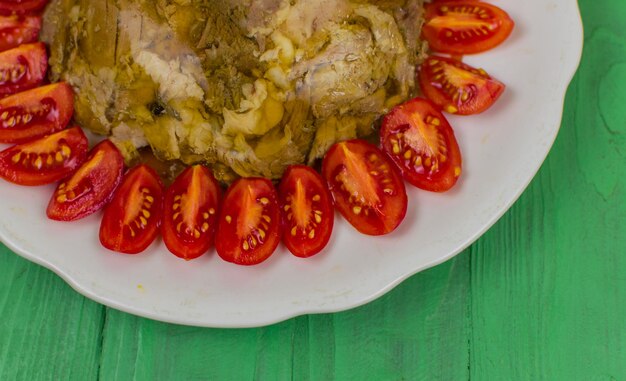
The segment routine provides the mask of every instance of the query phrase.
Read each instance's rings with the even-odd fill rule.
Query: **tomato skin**
[[[69,175],[84,162],[88,149],[88,140],[79,127],[73,127],[34,141],[14,146],[0,152],[0,177],[19,185],[30,186],[35,186],[53,183],[62,179]]]
[[[408,203],[405,185],[395,166],[384,152],[375,146],[365,141],[357,139],[338,143],[331,147],[324,158],[322,166],[322,174],[334,199],[335,206],[344,217],[350,223],[361,233],[374,236],[389,234],[395,230],[405,218]]]
[[[487,74],[484,70],[475,68],[454,59],[438,56],[429,56],[421,66],[418,76],[421,89],[425,96],[446,112],[462,115],[472,115],[481,113],[487,110],[496,102],[505,90],[505,85]]]
[[[0,3],[0,14],[11,14],[16,13],[20,14],[25,13],[31,13],[39,11],[43,9],[48,2],[48,0],[2,0]]]
[[[39,43],[27,44],[0,53],[0,98],[12,94],[39,86],[43,81],[47,72],[48,64],[47,54],[45,45],[39,41]]]
[[[317,254],[325,248],[330,240],[334,224],[334,212],[332,202],[332,197],[327,189],[323,178],[312,168],[302,165],[294,165],[287,168],[279,187],[279,194],[283,228],[283,241],[292,254],[298,257],[307,258]]]
[[[433,103],[428,100],[420,98],[416,98],[396,107],[383,119],[381,130],[381,144],[384,150],[399,168],[404,178],[413,185],[424,190],[435,192],[445,192],[452,188],[456,183],[462,171],[462,159],[459,147],[453,131],[446,119]],[[432,141],[438,145],[432,147]]]
[[[260,264],[266,260],[273,254],[280,242],[281,234],[281,225],[277,194],[273,185],[268,179],[260,178],[243,178],[234,182],[227,191],[223,202],[218,224],[215,244],[218,255],[227,262],[248,266]]]
[[[112,200],[105,209],[101,224],[99,236],[101,244],[109,250],[125,254],[138,254],[146,250],[155,240],[158,235],[161,222],[164,187],[160,179],[154,170],[146,165],[141,164],[133,168],[125,175]]]
[[[222,192],[211,171],[203,165],[197,165],[188,168],[180,174],[171,186],[167,189],[164,200],[164,207],[162,229],[162,234],[164,242],[171,253],[186,260],[191,260],[199,257],[207,252],[213,243],[215,234]]]
[[[0,15],[0,52],[15,48],[23,44],[30,43],[37,41],[42,25],[42,20],[41,16],[20,15],[12,15],[4,16]]]
[[[53,194],[47,209],[48,218],[58,221],[74,221],[88,216],[102,209],[112,198],[122,179],[124,167],[124,160],[120,152],[113,143],[108,140],[104,140],[92,149],[85,163],[69,178],[61,182]]]
[[[65,128],[71,119],[74,109],[74,100],[72,88],[67,83],[57,83],[15,94],[0,100],[0,143],[22,143],[56,132]]]
[[[491,49],[499,45],[509,37],[514,27],[515,23],[505,11],[491,4],[475,1],[441,1],[425,5],[425,23],[421,33],[428,42],[431,50],[438,52],[459,55],[480,53]]]

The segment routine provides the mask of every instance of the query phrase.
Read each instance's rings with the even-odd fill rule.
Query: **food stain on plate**
[[[10,210],[15,214],[22,217],[25,216],[26,216],[26,211],[21,207],[11,207]]]

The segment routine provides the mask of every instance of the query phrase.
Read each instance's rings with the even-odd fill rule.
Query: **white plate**
[[[68,224],[51,222],[45,218],[45,209],[52,191],[51,187],[31,189],[0,182],[0,240],[21,255],[56,272],[79,292],[103,304],[134,314],[167,322],[210,327],[245,327],[265,325],[303,314],[341,311],[363,304],[380,296],[411,275],[447,260],[468,246],[492,225],[513,203],[528,185],[548,153],[559,129],[565,92],[580,60],[582,47],[582,27],[576,0],[543,0],[509,1],[499,0],[492,3],[507,10],[516,22],[515,32],[503,46],[491,52],[466,58],[466,62],[482,67],[509,86],[495,107],[481,116],[450,118],[464,155],[465,171],[458,187],[450,194],[440,195],[409,189],[409,211],[406,220],[397,232],[385,238],[371,238],[358,234],[339,217],[329,250],[313,259],[301,260],[291,256],[282,248],[264,264],[253,268],[239,267],[223,262],[213,253],[189,264],[169,255],[162,244],[139,256],[116,255],[104,250],[98,242],[99,214],[79,223]]]

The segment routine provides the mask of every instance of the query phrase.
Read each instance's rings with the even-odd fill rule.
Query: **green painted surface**
[[[237,330],[198,329],[155,322],[105,308],[76,294],[58,277],[0,247],[0,380],[291,380],[626,380],[626,148],[626,3],[619,1],[580,0],[586,31],[586,46],[582,66],[568,93],[562,131],[545,165],[524,195],[497,225],[468,250],[447,263],[412,277],[386,296],[360,309],[337,314],[300,317],[268,328]]]

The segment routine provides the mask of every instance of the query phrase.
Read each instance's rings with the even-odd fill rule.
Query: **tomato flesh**
[[[70,174],[84,162],[88,149],[88,140],[79,127],[70,128],[37,140],[8,148],[0,153],[0,177],[19,185],[34,186],[48,184],[61,180]]]
[[[500,44],[508,38],[514,27],[514,22],[506,12],[495,6],[483,2],[467,1],[449,1],[430,3],[425,6],[425,16],[426,20],[422,32],[423,36],[428,42],[430,47],[433,51],[458,55],[479,53],[491,49]]]
[[[159,177],[153,169],[145,165],[138,165],[129,171],[124,177],[112,200],[105,209],[101,224],[99,237],[102,245],[109,250],[126,254],[138,254],[147,249],[155,240],[158,234],[161,222],[164,187]]]
[[[39,86],[43,81],[47,72],[48,62],[46,49],[44,43],[34,43],[32,44],[27,44],[0,53],[0,97],[2,97]]]
[[[335,205],[342,215],[361,233],[369,235],[383,235],[391,233],[398,227],[405,217],[408,203],[405,186],[394,165],[384,153],[377,147],[362,140],[352,140],[335,144],[327,153],[323,161],[322,174],[326,181],[334,200]]]
[[[47,210],[47,215],[50,219],[60,221],[74,221],[90,215],[102,209],[112,198],[123,176],[124,160],[118,149],[109,140],[105,140],[93,148],[85,162],[77,170],[73,175],[59,184],[50,201]]]
[[[221,189],[209,169],[201,165],[195,165],[182,172],[168,189],[165,195],[162,230],[162,235],[167,248],[175,255],[186,260],[195,259],[206,253],[213,243],[219,210],[219,205],[221,198]]]
[[[426,97],[446,112],[462,115],[470,115],[482,113],[491,107],[505,90],[505,85],[489,76],[483,69],[477,69],[454,59],[437,56],[431,56],[422,64],[419,74],[419,80],[422,91]]]
[[[0,14],[25,13],[30,13],[42,10],[48,2],[48,0],[2,0],[0,3]]]
[[[425,99],[416,98],[393,109],[383,120],[381,131],[381,144],[383,149],[400,169],[405,179],[410,183],[422,189],[435,192],[444,192],[452,188],[456,183],[462,171],[462,160],[460,150],[453,131],[446,119],[431,102]]]
[[[42,25],[42,18],[38,16],[8,15],[10,16],[0,16],[0,51],[3,51],[15,48],[23,44],[30,43],[37,41]]]
[[[283,226],[283,241],[292,254],[298,257],[307,258],[319,253],[326,247],[330,239],[334,223],[334,214],[331,195],[327,189],[322,177],[310,167],[299,165],[289,167],[284,175],[279,188],[279,193]]]
[[[269,180],[261,178],[244,178],[234,182],[226,193],[219,219],[216,236],[216,249],[221,258],[229,262],[241,265],[254,265],[264,262],[273,254],[280,242],[280,216],[277,193],[273,185]]]
[[[65,83],[57,83],[16,94],[0,100],[0,143],[19,143],[35,139],[58,131],[66,127],[72,117],[74,108],[72,87]]]

